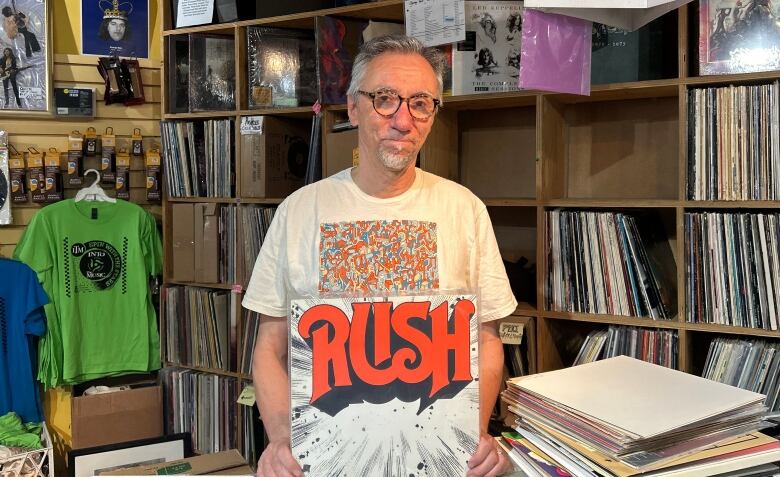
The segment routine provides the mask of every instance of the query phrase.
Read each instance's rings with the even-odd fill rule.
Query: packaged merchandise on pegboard
[[[15,204],[28,202],[28,187],[25,161],[23,154],[9,143],[9,166],[11,190],[10,193],[11,201]]]
[[[11,200],[9,200],[9,194],[10,190],[9,183],[9,163],[8,136],[6,131],[0,130],[0,226],[12,223],[11,206]]]

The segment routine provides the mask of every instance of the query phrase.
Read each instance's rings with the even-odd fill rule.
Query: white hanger
[[[99,184],[100,180],[100,173],[94,169],[88,169],[84,174],[85,179],[90,172],[94,172],[97,177],[95,181],[89,186],[78,191],[74,200],[77,202],[83,200],[115,203],[116,199],[108,196]]]

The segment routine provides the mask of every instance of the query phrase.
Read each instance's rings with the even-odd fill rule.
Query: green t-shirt
[[[51,301],[45,308],[47,319],[47,333],[39,346],[39,380],[49,387],[65,384],[74,384],[101,377],[136,372],[144,372],[160,368],[159,340],[156,317],[148,285],[149,276],[161,273],[162,250],[154,219],[139,206],[119,199],[116,203],[64,200],[41,209],[33,218],[14,252],[14,257],[24,262],[36,271]]]

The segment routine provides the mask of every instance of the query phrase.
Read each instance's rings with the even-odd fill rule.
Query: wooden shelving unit
[[[780,332],[707,324],[686,323],[683,216],[687,211],[706,209],[742,210],[759,209],[780,210],[780,203],[765,201],[690,201],[686,196],[687,150],[687,93],[690,88],[718,85],[762,83],[780,79],[780,72],[703,77],[690,74],[688,17],[696,14],[696,2],[677,9],[677,76],[665,79],[593,86],[590,97],[529,91],[444,98],[443,106],[420,157],[421,168],[466,185],[487,203],[502,255],[513,262],[523,255],[536,265],[536,305],[522,303],[514,314],[535,319],[535,370],[547,371],[569,366],[588,332],[613,324],[677,331],[680,366],[683,371],[700,373],[709,343],[718,335],[780,339]],[[555,208],[650,212],[660,217],[677,267],[673,282],[665,284],[672,291],[672,320],[656,321],[647,318],[560,312],[546,309],[545,213]],[[250,115],[272,115],[307,118],[312,115],[311,107],[247,110],[246,105],[246,27],[256,25],[312,29],[317,15],[334,15],[403,21],[403,1],[386,0],[346,7],[212,26],[171,30],[170,15],[166,17],[164,37],[192,33],[222,33],[236,37],[236,111],[162,115],[166,119],[239,118]],[[229,204],[278,204],[282,198],[244,199],[239,189],[234,199],[189,198],[164,200],[165,276],[170,277],[171,243],[170,204],[178,202],[213,202]],[[323,145],[336,118],[345,118],[346,105],[323,106]],[[323,152],[323,170],[328,172],[329,157]],[[232,284],[204,286],[232,289]],[[232,376],[238,373],[202,370]],[[489,151],[479,146],[491,143]],[[236,157],[241,143],[236,141]]]

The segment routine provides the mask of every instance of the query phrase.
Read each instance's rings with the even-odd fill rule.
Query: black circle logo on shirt
[[[101,241],[91,241],[84,243],[76,243],[71,248],[72,254],[76,257],[80,257],[79,264],[79,269],[83,277],[91,281],[98,289],[103,290],[109,289],[115,284],[121,273],[121,269],[122,265],[120,256],[116,249],[109,243]]]

